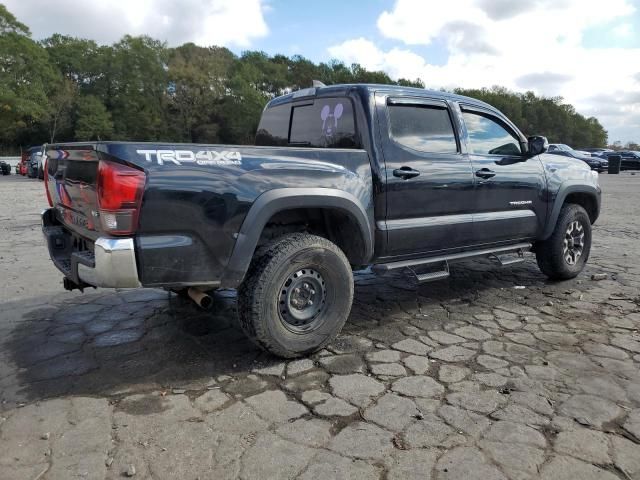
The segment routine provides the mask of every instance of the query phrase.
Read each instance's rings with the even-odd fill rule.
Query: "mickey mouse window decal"
[[[343,98],[322,98],[311,104],[295,105],[292,108],[291,123],[289,135],[289,145],[320,148],[356,148],[354,117],[352,107],[349,101]]]
[[[321,111],[320,116],[322,123],[322,136],[328,139],[332,138],[336,130],[338,125],[338,121],[342,116],[344,109],[342,103],[337,103],[334,108],[332,113],[330,105],[324,105]]]

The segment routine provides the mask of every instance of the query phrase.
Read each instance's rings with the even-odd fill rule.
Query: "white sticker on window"
[[[323,137],[329,139],[333,137],[338,125],[338,121],[341,117],[343,113],[344,108],[341,102],[335,105],[333,112],[331,112],[331,107],[328,105],[324,105],[321,111],[320,117],[322,121],[322,133]]]

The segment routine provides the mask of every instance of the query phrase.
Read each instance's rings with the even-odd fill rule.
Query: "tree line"
[[[224,47],[203,47],[188,43],[174,48],[147,36],[126,36],[113,45],[99,45],[95,41],[57,34],[40,41],[32,40],[30,30],[0,3],[0,154],[15,154],[27,146],[58,141],[120,140],[252,144],[262,110],[270,98],[311,85],[314,78],[328,84],[345,83],[375,83],[425,87],[421,80],[392,79],[383,71],[369,71],[357,63],[349,66],[337,61],[317,64],[301,56],[270,55],[257,51],[247,51],[238,56]],[[526,133],[547,135],[551,141],[580,146],[605,146],[608,134],[596,118],[585,118],[559,98],[538,97],[531,92],[522,94],[495,87],[481,90],[459,90],[455,92],[485,100],[500,109]]]
[[[525,133],[531,135],[537,134],[546,136],[550,143],[564,143],[576,148],[585,147],[606,147],[608,138],[607,132],[595,117],[586,117],[576,112],[572,105],[564,103],[562,97],[544,97],[536,96],[533,92],[517,93],[498,86],[487,89],[456,89],[455,93],[479,99],[488,103],[499,109]]]

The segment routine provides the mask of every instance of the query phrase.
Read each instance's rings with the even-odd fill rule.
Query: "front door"
[[[538,157],[528,157],[523,150],[523,140],[506,121],[493,113],[479,108],[461,105],[462,115],[467,132],[466,139],[468,152],[475,178],[474,213],[474,243],[478,245],[532,239],[536,238],[544,227],[546,216],[546,183],[543,165]]]
[[[387,243],[382,256],[391,257],[407,255],[418,256],[422,254],[449,250],[470,245],[473,240],[473,178],[470,161],[461,151],[459,139],[449,104],[441,100],[417,97],[394,97],[376,96],[381,145],[384,157],[383,181],[386,204],[386,219],[378,223],[378,227],[386,233]]]

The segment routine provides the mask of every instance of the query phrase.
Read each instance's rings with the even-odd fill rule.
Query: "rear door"
[[[465,126],[467,148],[475,178],[474,209],[474,243],[478,245],[536,238],[544,227],[546,216],[546,183],[543,165],[538,157],[528,157],[523,150],[525,148],[524,139],[507,121],[493,112],[472,106],[461,105],[462,115]]]
[[[467,246],[472,242],[473,226],[473,178],[469,160],[462,152],[449,103],[439,99],[415,97],[387,97],[378,93],[376,99],[380,138],[384,160],[384,192],[386,199],[387,218],[378,224],[378,228],[386,232],[387,240],[384,256],[416,255]]]

